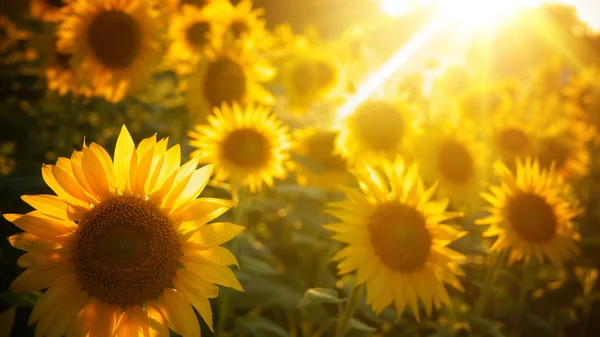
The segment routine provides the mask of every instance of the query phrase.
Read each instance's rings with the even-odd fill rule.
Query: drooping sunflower
[[[431,200],[436,186],[425,189],[415,164],[408,167],[400,156],[393,162],[386,161],[377,166],[366,166],[353,172],[359,183],[361,191],[344,188],[348,201],[330,203],[328,213],[338,217],[342,222],[323,226],[334,233],[332,239],[348,244],[332,258],[337,262],[340,275],[356,270],[357,275],[356,284],[366,284],[366,300],[377,314],[394,302],[398,317],[408,305],[416,317],[420,318],[418,302],[420,298],[429,316],[433,307],[440,308],[443,304],[450,305],[450,300],[443,283],[448,283],[458,289],[463,289],[457,277],[464,275],[457,263],[463,255],[450,249],[446,245],[466,234],[440,222],[462,215],[460,213],[446,212],[448,199]]]
[[[192,71],[208,49],[219,43],[219,35],[222,28],[211,14],[211,10],[190,5],[183,5],[181,11],[177,12],[171,21],[169,29],[169,35],[171,42],[167,53],[166,62],[174,68],[179,74],[185,74]]]
[[[148,83],[148,77],[154,67],[160,62],[162,51],[160,36],[160,31],[163,20],[158,17],[159,11],[152,7],[152,3],[135,0],[124,1],[118,0],[82,0],[71,4],[72,10],[58,28],[58,48],[61,53],[72,55],[73,70],[89,80],[90,86],[94,88],[97,95],[103,96],[111,102],[119,101],[130,92]]]
[[[516,175],[500,161],[493,166],[499,179],[499,184],[490,188],[491,193],[482,193],[482,197],[492,205],[486,209],[492,214],[485,218],[476,220],[476,224],[490,225],[483,235],[488,237],[499,236],[490,248],[494,251],[509,250],[509,263],[524,259],[528,260],[535,255],[541,262],[547,257],[556,267],[562,267],[564,262],[576,255],[579,251],[575,241],[580,238],[574,227],[573,219],[580,211],[576,201],[568,199],[564,193],[572,188],[556,174],[553,167],[542,170],[537,162],[529,158],[524,161],[517,160],[517,170]]]
[[[30,0],[30,8],[31,16],[47,22],[57,22],[63,19],[65,15],[65,10],[68,5],[74,1],[72,0]]]
[[[564,93],[567,99],[566,108],[569,115],[582,122],[587,128],[589,133],[596,141],[600,141],[600,83],[597,82],[600,75],[600,68],[594,67],[586,69],[572,79],[570,84],[565,88]]]
[[[288,136],[288,129],[272,114],[268,108],[249,105],[242,107],[237,104],[229,105],[223,104],[221,108],[215,108],[213,115],[208,116],[208,123],[195,126],[194,130],[189,132],[191,146],[197,148],[191,155],[200,157],[202,162],[215,163],[215,181],[222,181],[228,180],[235,186],[247,186],[251,192],[259,191],[264,183],[269,186],[273,185],[275,178],[282,178],[286,175],[285,162],[289,157],[289,149],[291,145]]]
[[[247,50],[229,49],[214,49],[206,53],[206,57],[199,65],[199,69],[188,76],[185,81],[188,109],[192,119],[203,120],[216,107],[226,104],[230,105],[235,104],[259,103],[269,105],[273,104],[275,98],[259,84],[269,80],[275,75],[275,71],[264,59],[255,57]]]
[[[56,165],[43,165],[42,177],[57,195],[25,195],[22,199],[37,210],[24,214],[4,214],[5,218],[26,232],[9,237],[12,246],[29,252],[18,258],[18,265],[27,269],[10,285],[14,291],[32,291],[50,287],[39,299],[30,317],[30,323],[37,322],[37,334],[54,336],[65,335],[118,335],[169,336],[168,328],[183,336],[200,336],[200,328],[191,303],[212,330],[212,313],[208,299],[218,296],[217,284],[243,290],[228,265],[238,265],[235,257],[220,245],[237,235],[244,227],[222,222],[206,224],[233,206],[233,201],[210,198],[197,198],[209,180],[213,167],[209,165],[197,169],[198,157],[180,166],[180,145],[167,149],[168,139],[156,140],[156,135],[145,139],[136,147],[124,126],[117,141],[114,159],[98,144],[92,143],[68,158],[59,158]]]
[[[474,206],[478,200],[481,189],[481,181],[485,180],[485,167],[488,162],[488,153],[483,145],[477,138],[473,128],[465,128],[464,124],[460,128],[440,125],[424,127],[424,132],[418,139],[419,146],[415,151],[415,159],[420,163],[421,173],[427,183],[433,183],[439,181],[439,191],[442,196],[449,197],[455,206]]]
[[[293,163],[292,168],[296,173],[298,182],[302,185],[312,185],[327,188],[334,188],[345,183],[349,177],[349,173],[346,160],[337,153],[336,148],[336,142],[339,132],[334,130],[323,130],[315,128],[305,128],[294,132],[294,137],[293,150],[298,157]]]
[[[535,146],[535,156],[539,161],[541,168],[549,169],[553,163],[556,173],[567,180],[586,175],[589,170],[590,155],[586,143],[586,131],[582,125],[577,123],[569,123],[569,120],[557,122],[557,127],[549,131],[538,137]]]
[[[397,104],[383,100],[368,100],[359,105],[351,114],[344,119],[341,131],[337,143],[338,151],[352,163],[375,161],[383,158],[392,159],[406,149],[405,145],[410,136],[414,132],[415,114],[411,107],[401,102]]]

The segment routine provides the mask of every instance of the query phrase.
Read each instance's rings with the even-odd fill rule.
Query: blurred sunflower
[[[419,146],[416,150],[416,160],[420,163],[421,173],[426,182],[431,183],[439,181],[439,190],[442,195],[450,198],[455,205],[477,207],[481,185],[481,181],[485,180],[485,166],[488,162],[488,153],[483,145],[475,136],[474,129],[465,127],[455,128],[440,126],[436,127],[428,126],[418,141]]]
[[[197,65],[200,59],[204,56],[208,49],[213,47],[219,43],[218,37],[220,28],[210,10],[190,5],[184,5],[181,10],[174,15],[169,28],[169,36],[172,41],[168,50],[165,62],[172,66],[177,73],[184,74],[191,72]]]
[[[198,8],[202,8],[209,4],[217,1],[224,2],[228,2],[228,0],[167,0],[167,4],[168,6],[172,11],[176,12],[182,9],[185,5],[189,5],[194,6]]]
[[[156,135],[143,140],[136,148],[127,130],[124,126],[117,141],[114,159],[98,144],[92,143],[73,153],[71,158],[59,158],[56,165],[43,165],[42,172],[44,180],[57,195],[25,195],[22,199],[37,210],[24,214],[4,214],[5,218],[26,232],[10,236],[9,241],[14,247],[29,252],[18,258],[18,265],[27,269],[11,284],[14,291],[30,291],[50,288],[39,298],[30,318],[30,323],[37,322],[36,334],[53,336],[68,335],[120,335],[169,336],[168,328],[183,336],[200,336],[200,328],[192,304],[212,330],[212,315],[209,299],[218,296],[217,284],[243,290],[228,265],[238,265],[235,256],[219,245],[235,237],[244,227],[222,222],[206,224],[233,206],[233,201],[210,198],[197,198],[207,183],[212,171],[211,165],[197,169],[198,157],[180,166],[180,145],[167,149],[168,138],[156,142]]]
[[[30,12],[32,17],[37,18],[43,21],[50,22],[57,22],[63,19],[65,15],[65,10],[68,5],[74,1],[72,0],[30,0]]]
[[[439,222],[460,216],[460,213],[446,212],[448,199],[431,200],[435,186],[425,190],[416,165],[406,167],[402,157],[397,157],[394,162],[385,161],[379,166],[366,166],[353,172],[363,193],[350,189],[344,189],[349,200],[331,203],[327,212],[339,218],[342,222],[323,226],[334,233],[332,239],[348,244],[332,258],[339,262],[338,269],[341,275],[357,270],[356,284],[366,283],[367,301],[378,314],[390,304],[394,303],[399,318],[406,306],[410,306],[414,315],[419,320],[419,298],[424,305],[428,316],[434,307],[439,309],[443,304],[452,305],[443,284],[448,283],[458,289],[463,289],[456,276],[464,275],[457,263],[464,255],[445,247],[466,233]]]
[[[580,213],[576,201],[568,200],[565,196],[565,191],[569,191],[571,187],[555,174],[553,166],[548,169],[541,169],[537,161],[533,161],[529,158],[524,161],[518,160],[516,174],[512,173],[503,163],[498,162],[493,166],[500,181],[499,184],[490,188],[491,193],[482,193],[482,197],[491,204],[487,209],[492,214],[485,218],[476,220],[476,224],[490,225],[483,235],[487,237],[499,236],[490,248],[493,252],[510,249],[509,262],[517,261],[535,256],[542,262],[547,257],[556,267],[562,267],[565,260],[570,259],[580,251],[574,241],[579,239],[579,235],[574,228],[573,218]]]
[[[459,96],[458,102],[459,116],[463,118],[461,121],[468,121],[479,127],[482,125],[489,124],[489,120],[498,115],[507,112],[512,105],[512,101],[509,94],[504,88],[497,85],[489,85],[473,84],[463,91]]]
[[[5,52],[16,45],[19,40],[27,39],[29,37],[29,33],[18,29],[14,23],[7,17],[3,15],[0,15],[0,54]]]
[[[96,93],[113,102],[119,101],[131,91],[147,84],[149,75],[153,67],[159,63],[162,53],[159,34],[162,21],[158,16],[158,11],[152,9],[151,4],[137,0],[82,0],[72,4],[72,10],[59,27],[58,32],[59,39],[58,46],[61,53],[72,55],[71,63],[73,70],[89,80],[90,86],[94,88]]]
[[[231,5],[229,7],[222,15],[226,21],[224,34],[224,39],[225,43],[230,43],[238,41],[247,40],[254,44],[258,44],[262,42],[262,35],[264,34],[265,20],[261,18],[264,14],[264,9],[260,8],[253,9],[253,0],[240,0],[235,6]]]
[[[411,108],[403,103],[396,104],[382,100],[368,100],[357,107],[344,121],[337,143],[338,151],[352,163],[375,161],[383,158],[392,159],[404,150],[406,142],[414,131],[415,115]]]
[[[582,124],[570,124],[568,121],[558,122],[559,126],[539,137],[536,141],[535,157],[539,160],[541,168],[548,169],[554,164],[555,171],[561,176],[566,179],[578,177],[586,175],[589,170],[590,155],[585,142],[585,130],[581,130]]]
[[[246,186],[253,192],[261,190],[263,183],[272,187],[275,178],[283,178],[286,174],[284,163],[289,157],[289,149],[291,145],[287,134],[288,130],[267,108],[250,105],[243,107],[237,104],[229,105],[223,104],[221,108],[215,108],[213,115],[208,116],[208,124],[197,125],[189,134],[192,139],[189,144],[197,149],[190,156],[200,156],[202,162],[215,163],[215,181],[229,180],[233,185]]]
[[[292,164],[292,168],[297,174],[298,182],[302,185],[312,185],[327,188],[334,188],[347,182],[349,177],[349,173],[346,160],[337,153],[335,146],[339,132],[332,130],[323,130],[315,128],[305,128],[294,132],[294,138],[293,149],[298,158]]]
[[[230,105],[237,103],[242,105],[253,102],[270,105],[274,102],[274,98],[260,83],[270,80],[275,74],[275,70],[262,58],[254,57],[248,50],[226,49],[214,49],[207,53],[205,58],[200,64],[198,70],[190,74],[186,79],[186,92],[188,108],[193,120],[202,120],[211,112],[214,107],[220,107],[224,103]]]
[[[517,158],[524,158],[535,155],[535,135],[533,130],[529,124],[523,120],[515,117],[511,118],[495,119],[492,126],[491,142],[491,146],[493,153],[497,154],[500,160],[512,170],[514,171]]]
[[[70,92],[87,96],[93,95],[93,90],[82,80],[78,78],[71,67],[70,62],[72,55],[59,52],[56,43],[56,38],[52,39],[51,51],[47,59],[47,63],[44,70],[47,82],[47,86],[49,90],[56,91],[59,95],[63,96]]]
[[[583,70],[579,75],[572,79],[568,86],[564,89],[564,95],[567,100],[567,111],[570,115],[583,122],[596,141],[600,141],[600,84],[598,80],[600,77],[600,68],[594,67]]]

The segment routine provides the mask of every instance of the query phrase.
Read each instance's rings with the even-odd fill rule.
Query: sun
[[[213,164],[198,168],[198,156],[182,165],[179,144],[167,148],[168,139],[157,140],[155,135],[141,141],[137,148],[124,125],[117,140],[113,160],[105,149],[95,143],[84,145],[82,150],[73,152],[71,158],[59,158],[55,165],[43,165],[42,177],[55,194],[25,195],[21,199],[36,209],[26,214],[4,214],[5,218],[25,232],[8,237],[11,245],[27,252],[18,259],[18,266],[27,269],[12,282],[11,289],[15,291],[33,291],[49,288],[38,300],[29,319],[30,325],[37,321],[36,334],[53,336],[72,335],[148,335],[169,336],[169,328],[181,335],[200,336],[200,327],[192,305],[211,329],[213,318],[209,300],[218,296],[218,285],[243,290],[229,265],[239,265],[230,251],[220,246],[240,233],[243,227],[224,222],[208,223],[236,205],[233,201],[214,198],[198,198],[211,176]]]
[[[283,178],[286,174],[285,163],[289,157],[290,142],[287,127],[271,113],[269,108],[250,105],[243,107],[237,104],[230,105],[224,104],[219,108],[215,108],[214,113],[208,117],[208,124],[200,124],[195,126],[193,130],[189,132],[190,139],[190,145],[196,149],[190,156],[200,156],[202,162],[216,163],[214,180],[219,181],[229,180],[237,188],[247,186],[252,193],[261,190],[263,184],[272,187],[275,178]]]
[[[457,277],[464,274],[457,263],[464,257],[446,246],[466,234],[441,222],[460,216],[461,213],[447,212],[448,199],[432,200],[435,186],[426,189],[418,173],[418,168],[415,164],[408,166],[400,156],[392,162],[388,161],[375,165],[363,166],[354,170],[353,174],[359,183],[360,190],[343,188],[348,200],[330,203],[327,212],[340,219],[340,222],[323,226],[334,233],[332,239],[347,244],[331,259],[338,262],[339,275],[357,271],[356,284],[366,284],[366,301],[377,314],[393,303],[399,318],[406,307],[410,307],[418,321],[420,316],[419,301],[423,303],[427,314],[431,314],[432,310],[451,303],[443,284],[447,283],[458,289],[463,289]]]

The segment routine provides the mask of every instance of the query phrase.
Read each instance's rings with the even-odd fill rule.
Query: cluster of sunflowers
[[[136,133],[168,124],[178,144],[169,147],[169,138],[157,139],[156,134],[135,143],[123,119],[113,118],[101,136],[104,143],[116,142],[112,157],[100,143],[86,143],[67,158],[59,151],[55,165],[42,165],[42,179],[55,194],[22,195],[23,201],[35,209],[25,214],[4,214],[4,218],[23,231],[7,238],[13,247],[28,252],[16,259],[18,267],[26,269],[11,283],[11,292],[33,292],[35,301],[28,324],[36,323],[36,335],[66,336],[200,336],[202,328],[196,314],[218,335],[263,336],[340,336],[358,332],[383,336],[426,334],[525,335],[542,331],[522,329],[529,302],[546,297],[573,278],[580,283],[567,312],[568,322],[550,322],[552,332],[591,315],[598,300],[597,269],[582,261],[582,233],[597,246],[599,231],[593,228],[594,154],[600,141],[600,68],[569,65],[557,56],[520,78],[491,81],[476,69],[458,64],[443,68],[431,61],[424,70],[404,76],[393,90],[379,90],[346,113],[335,113],[352,97],[369,69],[369,58],[355,29],[337,42],[323,41],[313,29],[297,35],[287,24],[267,30],[262,9],[254,9],[251,0],[158,1],[124,0],[31,0],[30,15],[44,22],[43,34],[26,33],[2,16],[0,23],[6,33],[0,46],[3,63],[9,64],[7,52],[23,41],[30,46],[21,58],[42,61],[44,80],[55,101],[93,100],[74,108],[89,109],[84,121],[98,128],[102,106],[124,106]],[[0,138],[0,174],[8,176],[15,164],[15,143]],[[519,283],[516,304],[495,305],[515,289],[497,290],[504,276],[505,284]],[[219,307],[214,328],[211,301]],[[328,260],[336,263],[337,275],[329,272]],[[280,298],[267,297],[264,292],[275,292]],[[272,285],[260,291],[256,283]],[[295,250],[313,251],[308,257]],[[306,258],[311,267],[297,261]]]

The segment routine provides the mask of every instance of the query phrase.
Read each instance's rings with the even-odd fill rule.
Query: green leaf
[[[360,331],[369,332],[375,332],[376,330],[376,328],[371,327],[362,322],[361,321],[354,318],[351,318],[349,322],[349,328],[351,329],[355,329]]]
[[[346,301],[346,299],[341,299],[339,298],[337,290],[328,288],[310,288],[305,292],[303,297],[298,306],[301,307],[326,303],[338,303]]]
[[[288,331],[287,331],[272,321],[261,316],[253,316],[251,317],[240,317],[235,319],[233,335],[242,337],[247,336],[276,337],[285,337],[289,336]]]
[[[19,293],[11,291],[4,291],[0,296],[0,298],[9,304],[18,307],[33,307],[36,303],[42,293],[38,291],[33,292]]]
[[[256,259],[250,256],[242,256],[240,260],[240,268],[244,270],[244,272],[252,274],[269,275],[277,275],[281,273],[271,265],[264,261]]]

